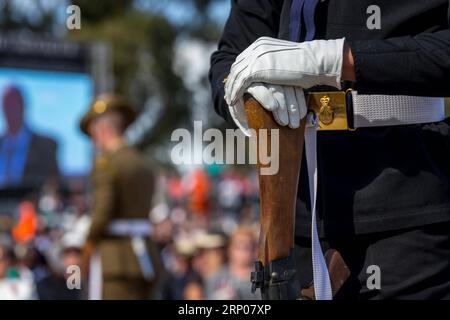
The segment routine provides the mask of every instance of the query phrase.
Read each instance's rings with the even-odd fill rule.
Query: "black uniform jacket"
[[[320,232],[348,235],[354,233],[368,233],[420,226],[450,220],[450,141],[449,134],[450,118],[439,123],[359,129],[355,132],[318,132],[318,172],[319,180],[318,209]],[[320,2],[315,13],[316,29],[316,39],[335,39],[344,37],[350,42],[355,62],[357,80],[355,86],[360,94],[397,94],[450,97],[450,57],[449,0],[329,0]],[[237,55],[259,37],[266,36],[288,39],[290,10],[292,0],[232,0],[232,9],[217,50],[212,56],[211,62],[210,79],[216,111],[228,121],[232,122],[224,98],[223,81]],[[310,231],[310,209],[306,165],[302,165],[297,205],[296,236],[308,236]],[[381,28],[372,30],[367,27],[367,21],[371,14],[366,11],[371,4],[380,7]]]

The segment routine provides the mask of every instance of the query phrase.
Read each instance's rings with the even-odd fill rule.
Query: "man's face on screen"
[[[6,90],[3,96],[3,112],[6,122],[8,128],[8,132],[14,134],[18,132],[22,128],[23,124],[23,117],[24,107],[23,98],[19,90],[15,88],[10,88]]]

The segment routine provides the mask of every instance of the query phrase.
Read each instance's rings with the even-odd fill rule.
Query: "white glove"
[[[288,126],[294,129],[300,127],[300,120],[305,116],[307,111],[303,88],[259,83],[253,83],[246,91],[262,105],[267,110],[272,111],[275,121],[282,126],[290,125]],[[243,98],[237,100],[236,104],[229,107],[230,113],[234,121],[237,125],[248,137],[252,134],[249,128],[245,111]]]
[[[232,66],[225,85],[225,99],[228,105],[235,105],[252,83],[260,82],[290,86],[296,86],[305,89],[318,85],[328,85],[340,89],[344,44],[344,38],[335,40],[317,40],[299,43],[266,37],[262,37],[257,40],[239,55]]]

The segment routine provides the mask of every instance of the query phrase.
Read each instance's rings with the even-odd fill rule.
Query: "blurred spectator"
[[[242,207],[244,199],[244,181],[239,176],[235,174],[233,170],[231,170],[224,174],[217,186],[218,192],[218,201],[222,208],[225,214],[230,214],[235,216],[239,213],[239,209]]]
[[[79,300],[83,298],[84,291],[75,288],[70,290],[67,285],[67,276],[69,275],[66,271],[69,266],[81,266],[82,260],[81,247],[69,246],[62,249],[60,255],[60,263],[54,265],[49,275],[37,282],[37,293],[40,300]]]
[[[199,250],[199,254],[196,255],[194,262],[194,266],[202,277],[205,282],[205,295],[206,299],[214,299],[215,293],[215,278],[225,267],[226,258],[225,256],[226,238],[221,234],[209,232],[207,233],[201,233],[197,239],[197,246]]]
[[[212,277],[210,281],[212,286],[209,299],[232,300],[252,300],[257,299],[256,295],[251,293],[250,274],[255,257],[256,244],[255,240],[255,236],[252,229],[243,227],[236,230],[231,237],[228,249],[228,263],[227,267],[221,270]]]
[[[172,248],[172,254],[170,261],[166,267],[168,271],[162,282],[160,298],[166,300],[182,300],[185,296],[185,289],[193,278],[195,279],[200,276],[192,269],[191,261],[196,249],[193,243],[187,239],[179,239]],[[191,297],[192,290],[188,293]]]
[[[206,228],[208,222],[210,205],[209,199],[210,183],[209,179],[205,172],[201,169],[197,169],[187,176],[186,185],[187,190],[188,194],[188,207],[194,218],[198,221],[197,223],[202,226]]]
[[[169,173],[169,176],[167,180],[167,190],[169,198],[171,202],[170,204],[174,206],[181,205],[183,204],[185,193],[182,180],[177,174],[173,173]]]
[[[17,224],[12,231],[13,236],[16,243],[26,243],[34,239],[36,234],[37,224],[37,218],[35,209],[33,203],[26,201],[19,204],[19,220]]]
[[[206,279],[210,278],[218,272],[224,267],[226,258],[225,255],[226,239],[223,234],[208,232],[198,234],[196,242],[199,250],[197,267],[200,274]]]
[[[8,277],[12,267],[13,259],[13,254],[11,250],[5,246],[4,245],[0,245],[0,279],[4,279]]]
[[[46,259],[39,250],[34,247],[27,247],[25,255],[23,258],[22,262],[26,268],[28,268],[33,274],[34,282],[38,282],[47,277],[49,273],[48,268],[47,260]]]
[[[158,246],[162,247],[166,245],[171,243],[174,230],[173,224],[170,218],[170,209],[165,203],[161,203],[154,207],[151,211],[150,216],[150,220],[153,225],[153,239]]]
[[[17,266],[15,255],[12,249],[0,244],[0,298],[3,300],[30,300],[36,298],[33,276],[29,270],[23,267],[21,268]]]
[[[203,282],[201,278],[198,274],[194,273],[190,273],[186,281],[186,284],[183,291],[183,297],[182,295],[183,300],[204,300],[204,289]]]

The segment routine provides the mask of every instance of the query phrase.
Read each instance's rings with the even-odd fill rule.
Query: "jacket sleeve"
[[[91,226],[88,235],[88,239],[94,243],[98,242],[105,234],[108,224],[111,220],[114,201],[114,172],[110,163],[101,163],[100,165],[96,164],[93,175],[93,182],[94,186],[93,195],[93,209]]]
[[[259,37],[264,36],[277,37],[279,26],[281,10],[283,4],[283,0],[232,0],[231,12],[227,21],[218,46],[218,50],[213,53],[211,59],[211,65],[209,75],[214,106],[217,113],[230,123],[233,123],[226,103],[224,99],[224,90],[223,81],[228,74],[231,67],[237,56]]]
[[[432,33],[423,33],[416,36],[397,37],[388,39],[355,41],[350,44],[355,62],[356,84],[358,92],[366,94],[398,94],[422,96],[433,96],[446,97],[450,96],[450,28]]]

